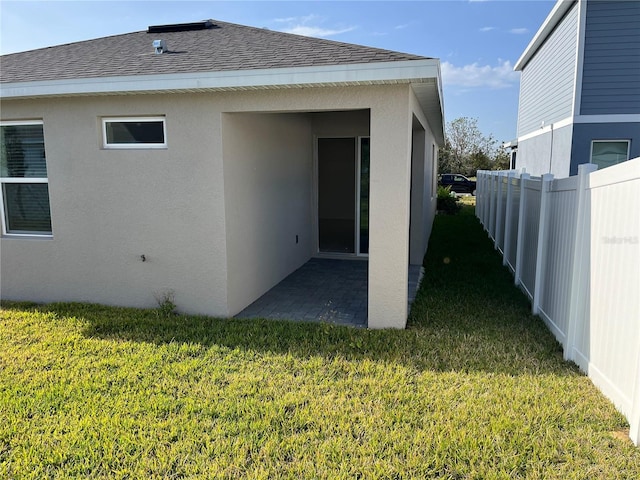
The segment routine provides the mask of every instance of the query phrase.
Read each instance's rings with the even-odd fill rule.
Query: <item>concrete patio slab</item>
[[[364,260],[344,260],[313,258],[261,297],[238,314],[235,318],[253,318],[284,319],[317,322],[326,322],[363,328],[367,328],[367,302],[368,262]],[[409,266],[409,304],[414,300],[421,276],[421,266]]]

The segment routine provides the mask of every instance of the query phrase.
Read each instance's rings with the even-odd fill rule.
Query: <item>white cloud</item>
[[[527,28],[514,28],[510,30],[509,29],[509,33],[516,34],[525,34],[529,32],[529,29]]]
[[[320,21],[324,20],[321,17],[315,14],[305,15],[307,16],[295,17],[277,18],[273,21],[280,23],[302,23],[304,24],[315,20]]]
[[[494,30],[495,30],[496,27],[486,26],[488,27],[483,27],[478,30],[481,32],[488,32]]]
[[[324,22],[324,18],[314,14],[304,16],[294,17],[278,18],[274,19],[275,23],[288,24],[282,28],[277,29],[283,32],[306,36],[319,37],[327,37],[337,35],[351,31],[355,29],[355,26],[350,26],[339,28],[326,28],[320,25]]]
[[[357,27],[349,27],[341,29],[325,29],[320,27],[316,27],[305,25],[298,25],[286,28],[282,30],[283,32],[306,36],[319,37],[327,37],[344,33],[354,30]]]
[[[458,67],[447,61],[441,63],[441,68],[444,86],[448,86],[471,87],[473,88],[486,87],[493,89],[499,89],[511,87],[519,81],[519,74],[513,71],[513,66],[510,61],[503,61],[499,59],[497,66],[483,65],[475,63]]]

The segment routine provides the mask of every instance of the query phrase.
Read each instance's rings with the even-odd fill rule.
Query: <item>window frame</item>
[[[5,184],[49,184],[48,177],[49,173],[47,169],[47,177],[0,177],[0,220],[3,237],[22,237],[53,238],[53,225],[50,232],[10,232],[8,228],[5,208]],[[44,121],[40,119],[35,121],[35,120],[0,121],[0,127],[10,126],[31,125],[42,125],[43,129],[43,143],[46,145],[44,138]],[[51,217],[51,203],[49,194],[49,214]],[[46,146],[45,148],[45,166],[46,164]]]
[[[589,163],[597,165],[593,161],[593,152],[594,144],[599,143],[620,143],[625,142],[627,145],[626,160],[617,163],[609,166],[609,167],[615,165],[622,163],[630,159],[631,143],[631,139],[615,138],[617,139],[592,139],[590,148],[589,157]],[[600,167],[598,164],[598,170]],[[608,168],[607,166],[602,168]]]
[[[113,150],[124,149],[167,149],[167,143],[166,118],[165,116],[134,116],[124,117],[101,117],[103,149]],[[164,143],[109,143],[107,133],[107,123],[118,123],[116,122],[129,123],[144,123],[161,122],[162,124]]]

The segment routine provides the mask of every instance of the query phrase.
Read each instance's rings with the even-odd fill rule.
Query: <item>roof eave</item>
[[[128,76],[8,83],[0,84],[0,99],[19,99],[53,97],[88,96],[227,91],[236,91],[314,87],[327,87],[369,85],[411,84],[439,144],[444,143],[444,112],[440,63],[438,59],[418,60],[288,68],[176,74]]]
[[[533,56],[538,49],[544,42],[559,23],[567,12],[578,0],[558,0],[554,7],[545,20],[523,53],[514,66],[514,71],[521,71]]]
[[[425,115],[438,145],[444,145],[445,131],[445,122],[441,71],[439,61],[437,67],[437,74],[430,82],[412,82],[412,88]]]
[[[0,98],[9,99],[61,96],[104,95],[142,93],[155,93],[228,90],[247,90],[277,88],[293,88],[311,86],[323,86],[412,83],[439,76],[439,61],[435,59],[416,60],[322,66],[187,73],[89,78],[7,83],[0,84]]]

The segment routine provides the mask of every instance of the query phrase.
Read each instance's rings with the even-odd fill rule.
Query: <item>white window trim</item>
[[[166,120],[164,116],[156,116],[154,117],[102,117],[102,127],[103,149],[167,149],[167,143]],[[107,139],[106,125],[111,122],[162,122],[164,142],[162,143],[128,143],[108,144]]]
[[[53,232],[44,233],[36,232],[22,233],[8,232],[5,214],[4,195],[4,184],[13,183],[44,183],[48,184],[48,177],[44,178],[40,177],[0,177],[0,221],[2,228],[2,236],[9,237],[53,238]],[[0,121],[0,127],[6,126],[29,125],[44,125],[43,120],[20,120],[18,121]]]
[[[595,139],[591,141],[589,157],[589,163],[593,164],[593,150],[594,144],[599,143],[606,143],[623,142],[627,142],[627,162],[630,158],[630,154],[631,140],[629,139]]]

